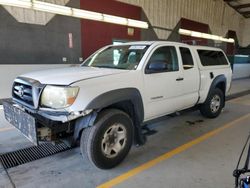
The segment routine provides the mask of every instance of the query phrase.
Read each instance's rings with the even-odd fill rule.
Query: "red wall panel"
[[[141,33],[140,29],[134,29],[134,35],[132,36],[128,35],[128,27],[126,26],[119,25],[101,22],[82,19],[81,24],[82,46],[82,53],[84,58],[86,58],[95,51],[101,47],[106,45],[111,44],[113,39],[130,40],[140,40]],[[93,11],[112,15],[124,17],[139,20],[141,20],[141,8],[136,6],[131,5],[116,1],[112,0],[81,0],[81,9]]]
[[[227,43],[227,47],[226,51],[227,55],[234,55],[236,50],[235,49],[235,44],[233,43]],[[237,33],[235,31],[229,30],[227,34],[228,39],[229,38],[231,38],[235,39],[236,43],[238,42],[237,39]]]
[[[207,24],[202,23],[187,19],[183,18],[181,18],[181,28],[184,29],[200,32],[205,33],[209,33],[209,25]],[[190,44],[192,44],[192,41],[196,41],[196,44],[199,45],[207,45],[209,40],[205,39],[194,37],[189,36],[181,35],[181,41]]]

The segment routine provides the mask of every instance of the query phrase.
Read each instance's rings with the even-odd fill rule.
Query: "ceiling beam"
[[[236,6],[231,5],[230,1],[231,2],[234,2],[232,1],[237,2],[237,0],[224,0],[225,4],[226,3],[237,12],[243,16],[245,18],[247,18],[243,13],[239,11],[240,10],[235,8]]]
[[[244,4],[236,6],[233,6],[234,8],[238,10],[239,9],[246,8],[250,7],[250,3],[246,4]]]
[[[250,14],[250,11],[244,11],[246,12],[241,12],[242,15],[246,16]]]

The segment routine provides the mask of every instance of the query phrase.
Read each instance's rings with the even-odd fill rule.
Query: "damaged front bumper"
[[[36,111],[37,114],[48,119],[53,120],[51,121],[56,121],[64,123],[69,122],[71,121],[87,115],[91,113],[92,111],[93,110],[88,110],[77,112],[79,111],[75,112],[59,111],[43,109],[39,109],[41,110]]]
[[[55,110],[40,109],[38,110],[28,109],[17,104],[11,100],[4,100],[3,102],[4,112],[6,120],[16,128],[26,137],[33,143],[38,146],[39,141],[53,141],[57,140],[57,135],[64,132],[71,133],[72,129],[72,121],[81,117],[86,116],[92,112],[92,110],[89,110],[80,112],[54,111]]]
[[[38,145],[37,129],[35,118],[14,105],[14,103],[10,101],[4,101],[3,104],[4,109],[5,119],[16,128],[28,139],[33,143],[36,145]]]

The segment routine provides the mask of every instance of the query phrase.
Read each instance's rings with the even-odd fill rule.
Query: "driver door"
[[[144,80],[144,90],[146,94],[145,100],[147,105],[145,109],[145,120],[148,120],[165,115],[169,113],[174,112],[180,108],[181,108],[180,100],[182,92],[182,88],[183,74],[180,69],[176,49],[174,46],[162,46],[156,48],[151,55],[145,69]],[[158,69],[152,71],[149,69],[156,67]],[[158,67],[157,64],[161,64]],[[164,63],[167,65],[162,65]],[[160,67],[165,67],[161,69]]]

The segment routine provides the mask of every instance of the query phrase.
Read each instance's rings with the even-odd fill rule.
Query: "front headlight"
[[[41,98],[41,105],[47,107],[53,108],[56,109],[65,108],[71,106],[74,102],[77,96],[79,91],[79,87],[75,87],[51,86],[49,85],[44,88]]]

